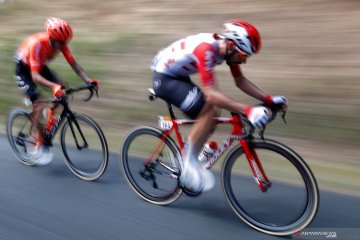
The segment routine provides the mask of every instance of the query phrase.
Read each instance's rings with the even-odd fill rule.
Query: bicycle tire
[[[123,145],[120,163],[122,170],[127,181],[136,194],[146,201],[159,205],[167,205],[177,200],[183,191],[179,184],[178,178],[172,178],[167,174],[175,174],[160,163],[164,164],[176,171],[177,176],[179,176],[181,168],[180,160],[181,156],[180,151],[176,144],[170,136],[166,137],[163,142],[164,146],[160,143],[162,135],[162,131],[152,127],[144,126],[140,126],[129,133],[126,138]],[[161,151],[156,151],[157,156],[162,156],[161,163],[153,158],[152,159],[150,165],[145,165],[145,161],[153,152],[155,156],[155,150],[158,143],[161,147]],[[164,152],[168,154],[164,157]],[[149,168],[145,167],[147,166],[152,166]],[[164,181],[158,181],[159,179]]]
[[[26,165],[32,166],[37,164],[36,157],[30,153],[32,148],[33,150],[38,140],[33,136],[36,128],[33,124],[30,119],[30,113],[24,109],[18,108],[14,108],[9,114],[7,120],[6,127],[7,125],[7,137],[10,145],[13,152],[20,162]],[[17,123],[18,119],[21,122]],[[22,118],[23,122],[21,120]]]
[[[68,118],[64,124],[61,131],[61,145],[67,167],[78,177],[84,180],[91,181],[98,180],[104,173],[108,164],[108,157],[109,157],[107,141],[101,129],[93,119],[83,114],[76,114],[73,118]],[[78,141],[80,148],[77,146],[76,140]],[[81,131],[84,137],[82,137],[80,133]]]
[[[245,170],[241,165],[241,156],[247,161],[241,145],[234,148],[225,158],[222,170],[222,184],[224,193],[228,203],[237,216],[247,224],[257,230],[271,235],[284,236],[293,234],[307,227],[313,220],[317,212],[319,204],[319,192],[316,180],[311,170],[304,160],[294,151],[285,145],[275,141],[268,139],[264,141],[257,139],[253,141],[252,146],[256,151],[268,177],[272,183],[271,187],[265,192],[261,192],[254,180],[252,174],[240,174]],[[242,187],[248,178],[253,182],[253,186],[246,186]],[[298,180],[305,185],[301,187],[298,183],[294,183]],[[236,184],[235,182],[241,180],[242,184]],[[247,194],[245,190],[251,192],[253,194]],[[286,221],[282,222],[288,215],[289,217]],[[261,204],[256,204],[257,201],[261,201]],[[269,218],[264,214],[269,213]],[[275,209],[279,205],[279,210]],[[299,192],[303,189],[303,193]],[[241,191],[241,194],[236,194]]]

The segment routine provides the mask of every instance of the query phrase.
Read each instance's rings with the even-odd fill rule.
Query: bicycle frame
[[[76,115],[72,112],[68,102],[68,98],[67,95],[72,93],[73,92],[80,91],[86,89],[87,89],[91,90],[88,86],[85,87],[81,87],[74,89],[70,89],[66,90],[66,94],[63,96],[59,98],[43,100],[38,100],[41,102],[48,103],[52,103],[55,105],[51,108],[54,109],[58,107],[58,105],[62,105],[63,106],[63,110],[53,127],[50,131],[46,130],[44,132],[44,136],[45,144],[50,145],[51,145],[52,140],[55,135],[57,131],[64,121],[65,118],[67,118],[71,131],[75,141],[76,145],[79,150],[88,146],[88,144],[79,125],[77,121],[74,121]],[[83,141],[84,145],[80,146],[77,136],[76,136],[73,124],[74,123]],[[89,101],[93,95],[93,92],[91,91],[89,98],[84,100],[85,101]]]
[[[253,138],[252,134],[253,130],[252,128],[250,131],[246,130],[244,122],[241,115],[236,114],[232,114],[232,117],[222,117],[214,118],[217,124],[231,124],[232,128],[229,134],[227,135],[222,144],[216,151],[212,157],[204,166],[206,169],[211,169],[213,165],[217,162],[224,152],[233,144],[235,140],[240,144],[251,168],[254,178],[260,189],[264,192],[272,185],[268,178],[263,168],[259,158],[255,151],[251,146],[251,142]],[[184,146],[182,135],[181,135],[179,126],[186,125],[194,124],[197,120],[183,119],[176,119],[170,104],[168,104],[168,107],[171,117],[166,117],[158,116],[163,119],[164,117],[165,121],[169,121],[168,128],[164,130],[161,138],[161,142],[157,146],[149,157],[145,162],[145,165],[149,165],[153,157],[158,150],[161,146],[165,139],[171,135],[174,130],[176,137],[180,150],[183,150]]]

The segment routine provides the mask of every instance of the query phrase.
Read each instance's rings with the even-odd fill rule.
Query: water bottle
[[[218,147],[216,142],[215,141],[211,141],[207,143],[206,143],[203,148],[200,154],[199,155],[199,161],[203,163],[207,162],[214,154]]]

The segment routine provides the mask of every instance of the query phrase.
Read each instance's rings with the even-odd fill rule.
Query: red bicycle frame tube
[[[173,129],[170,129],[164,132],[163,133],[161,137],[161,140],[157,145],[150,155],[145,161],[145,165],[150,165],[151,161],[153,158],[153,157],[158,150],[164,143],[165,140],[167,136],[171,134],[172,130]]]
[[[259,173],[258,170],[259,169],[265,180],[269,185],[269,181],[266,175],[256,153],[254,149],[250,149],[246,139],[243,139],[239,141],[244,151],[244,153],[247,159],[253,173],[255,180],[259,187],[262,191],[266,191],[267,189],[266,185],[265,187],[262,181]]]

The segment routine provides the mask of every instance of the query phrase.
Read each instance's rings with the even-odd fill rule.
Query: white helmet
[[[261,38],[259,33],[255,27],[249,23],[244,21],[238,20],[230,20],[224,23],[225,30],[222,34],[225,38],[233,41],[239,49],[245,53],[250,56],[259,52],[261,47]]]

